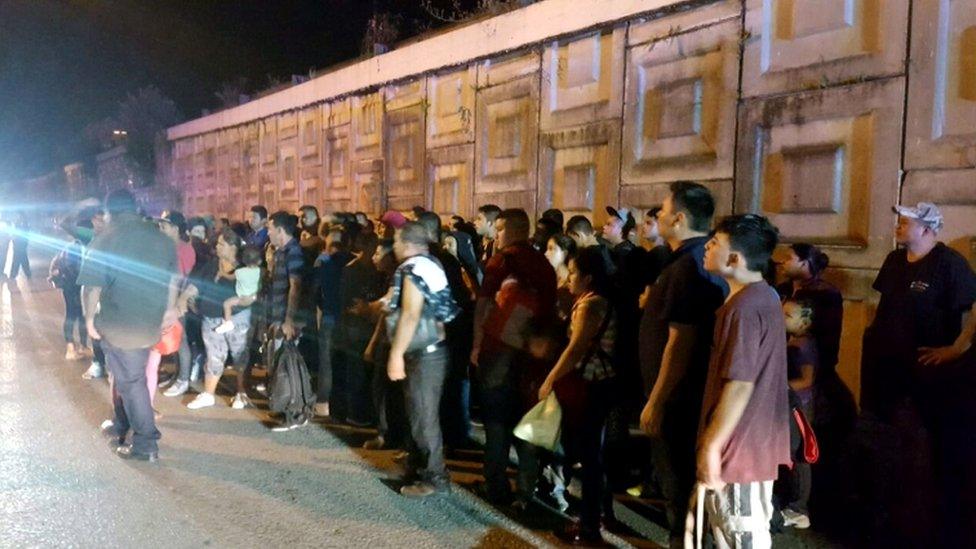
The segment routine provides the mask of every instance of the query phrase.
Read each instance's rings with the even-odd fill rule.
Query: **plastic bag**
[[[520,439],[551,451],[555,450],[559,443],[562,417],[562,411],[555,392],[551,392],[546,399],[539,402],[525,414],[513,431],[514,435]]]
[[[163,356],[169,355],[177,352],[179,348],[184,332],[181,322],[176,322],[162,330],[161,338],[153,348],[156,351]]]

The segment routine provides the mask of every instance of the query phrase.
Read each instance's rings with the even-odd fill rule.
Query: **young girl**
[[[813,422],[813,408],[815,384],[819,361],[816,340],[811,333],[814,319],[813,306],[810,302],[795,300],[786,300],[783,305],[785,324],[788,334],[787,357],[791,407],[799,408],[809,423]],[[790,526],[800,529],[808,528],[810,524],[807,507],[810,495],[812,482],[811,465],[796,458],[795,463],[790,475],[791,493],[792,499],[782,512],[785,526]],[[803,442],[798,438],[790,442],[794,456],[798,453],[798,445]]]
[[[224,314],[224,322],[214,329],[214,333],[221,334],[227,333],[235,329],[232,319],[234,307],[246,307],[253,304],[260,288],[261,266],[262,259],[260,250],[252,246],[246,246],[242,253],[242,261],[245,266],[234,270],[234,276],[236,283],[236,296],[226,299],[223,304]]]

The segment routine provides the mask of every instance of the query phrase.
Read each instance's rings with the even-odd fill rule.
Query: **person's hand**
[[[286,319],[280,326],[281,332],[285,339],[292,340],[296,338],[298,332],[296,327],[291,319]]]
[[[538,391],[538,397],[540,401],[547,399],[553,390],[553,382],[547,377],[540,387]]]
[[[476,367],[478,366],[478,358],[480,353],[480,349],[476,347],[473,347],[469,358],[471,364]]]
[[[187,312],[189,307],[188,303],[188,299],[179,299],[176,304],[176,308],[180,317],[184,316]]]
[[[934,366],[954,361],[964,354],[967,349],[961,349],[954,345],[942,347],[923,347],[919,348],[919,363],[928,366]]]
[[[90,339],[101,340],[102,337],[96,328],[93,319],[87,319],[86,322],[86,326],[88,337],[92,338]]]
[[[163,317],[161,327],[164,329],[169,327],[176,323],[182,315],[181,314],[177,307],[172,307],[167,309]]]
[[[645,406],[640,415],[640,426],[643,431],[652,437],[661,437],[662,418],[663,414],[652,401],[648,401]]]
[[[402,354],[391,353],[387,365],[387,375],[391,381],[399,381],[406,378],[405,365],[404,359]]]
[[[697,460],[697,478],[706,488],[715,491],[721,490],[726,484],[721,477],[721,449],[710,444],[704,444],[698,449]]]

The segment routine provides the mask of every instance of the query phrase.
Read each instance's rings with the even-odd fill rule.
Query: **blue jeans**
[[[158,451],[158,441],[161,435],[156,426],[146,378],[146,366],[150,349],[120,349],[102,339],[101,346],[105,356],[107,369],[113,375],[113,388],[112,395],[114,410],[114,430],[120,438],[126,437],[132,430],[132,451],[139,453],[153,453]]]

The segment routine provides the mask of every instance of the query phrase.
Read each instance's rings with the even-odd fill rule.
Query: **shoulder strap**
[[[602,321],[599,329],[591,341],[587,352],[579,363],[581,366],[587,364],[592,357],[601,351],[600,345],[610,322],[613,312],[613,304],[607,300],[607,311]]]

